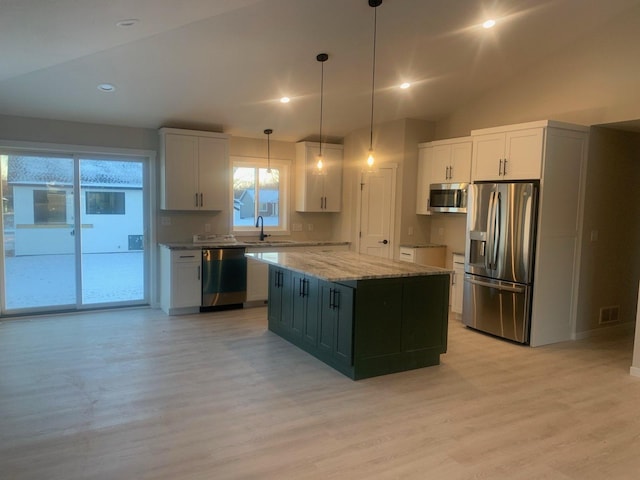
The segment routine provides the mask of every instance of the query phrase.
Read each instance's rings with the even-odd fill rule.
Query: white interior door
[[[392,239],[393,233],[395,168],[380,168],[376,171],[363,173],[361,196],[360,248],[358,252],[386,258],[392,258]]]

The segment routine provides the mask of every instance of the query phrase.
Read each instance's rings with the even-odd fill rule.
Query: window
[[[66,214],[66,192],[61,190],[33,190],[34,224],[66,224],[67,215]]]
[[[106,214],[125,215],[125,192],[102,192],[86,191],[86,214]]]
[[[271,160],[271,168],[268,172],[266,159],[255,158],[235,157],[233,160],[233,228],[235,232],[245,231],[254,233],[256,229],[256,220],[259,215],[263,217],[265,231],[288,232],[288,221],[286,213],[288,209],[288,185],[289,163],[281,160]]]

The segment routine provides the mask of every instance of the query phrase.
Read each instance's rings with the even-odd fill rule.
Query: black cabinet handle
[[[195,193],[195,206],[198,207],[198,195],[199,194]]]
[[[335,309],[339,309],[340,291],[336,289],[335,291],[334,289],[334,303],[333,308]]]
[[[300,297],[304,297],[304,285],[303,280],[301,277],[299,280],[299,295]]]
[[[203,195],[204,194],[200,193],[200,206],[203,207]]]
[[[306,279],[304,279],[303,282],[302,287],[303,285],[303,297],[306,296],[308,296],[309,292],[308,288],[309,286],[309,281]]]
[[[330,288],[329,303],[329,308],[333,309],[334,307],[334,296],[335,290],[332,288]]]

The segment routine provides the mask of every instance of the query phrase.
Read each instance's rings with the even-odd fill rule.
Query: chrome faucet
[[[259,239],[260,241],[264,241],[265,237],[271,236],[269,235],[264,233],[264,220],[263,218],[260,214],[257,218],[256,224],[256,228],[260,227],[260,232]]]

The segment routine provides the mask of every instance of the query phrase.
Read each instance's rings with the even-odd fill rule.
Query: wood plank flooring
[[[266,330],[266,308],[249,309],[169,318],[158,310],[138,309],[0,321],[0,478],[7,479],[412,479],[636,479],[640,477],[640,379],[629,376],[633,333],[572,342],[533,349],[498,340],[464,328],[456,319],[450,322],[449,350],[438,366],[354,382]]]

